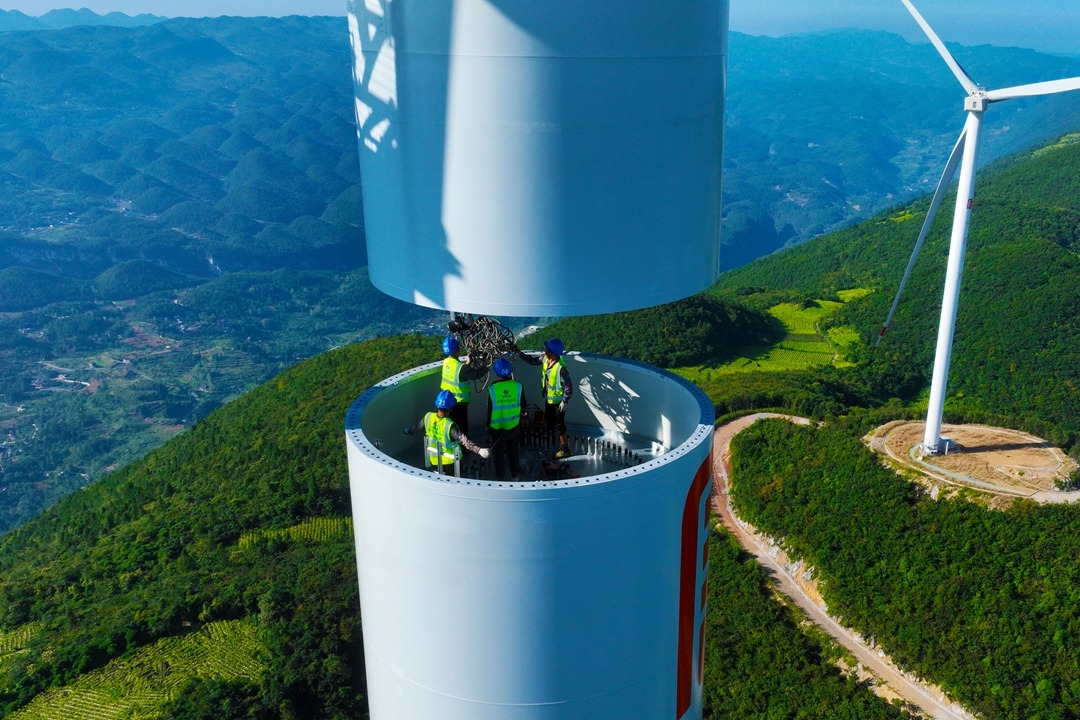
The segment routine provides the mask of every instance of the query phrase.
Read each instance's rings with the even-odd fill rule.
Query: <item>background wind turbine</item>
[[[881,333],[885,334],[938,208],[959,164],[960,174],[953,223],[926,425],[922,448],[925,454],[937,454],[942,448],[940,434],[947,380],[949,370],[973,194],[982,116],[990,103],[1017,98],[1044,95],[1080,89],[1080,77],[1035,83],[988,91],[979,87],[963,69],[947,49],[942,41],[909,0],[901,0],[968,94],[963,105],[968,118],[943,172],[903,279]]]

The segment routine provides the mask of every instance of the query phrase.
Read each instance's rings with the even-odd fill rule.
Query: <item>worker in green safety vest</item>
[[[508,460],[511,482],[519,481],[520,472],[519,455],[521,430],[520,419],[526,403],[521,383],[513,378],[513,366],[507,359],[499,357],[493,364],[493,370],[499,379],[488,388],[488,423],[491,440],[491,452],[494,462],[495,475],[498,481],[504,480]]]
[[[564,343],[558,338],[552,338],[544,342],[545,353],[541,358],[534,358],[518,350],[518,356],[531,365],[541,366],[541,390],[545,403],[545,429],[550,443],[557,437],[560,443],[560,448],[556,453],[556,458],[564,458],[570,455],[569,440],[565,419],[567,405],[573,394],[573,384],[568,370],[562,358],[565,351]]]
[[[452,335],[447,335],[442,342],[442,349],[444,356],[440,388],[453,394],[456,403],[451,411],[450,416],[464,434],[469,435],[469,405],[471,398],[471,381],[486,376],[487,368],[473,368],[467,355],[464,361],[457,356],[460,346],[458,339]]]
[[[425,441],[425,466],[435,468],[440,474],[459,475],[457,462],[461,459],[463,447],[485,459],[490,455],[489,449],[478,446],[469,439],[457,426],[450,416],[450,411],[457,404],[453,394],[445,390],[440,390],[435,401],[436,411],[426,413],[418,423],[403,430],[406,435],[423,432]]]

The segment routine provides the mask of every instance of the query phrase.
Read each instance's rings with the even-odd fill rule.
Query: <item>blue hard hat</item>
[[[453,393],[448,390],[441,390],[436,397],[435,404],[438,409],[447,410],[453,408],[457,402]]]
[[[442,346],[442,350],[445,355],[450,355],[456,353],[459,347],[459,343],[456,337],[452,336],[447,336],[443,339]]]
[[[553,354],[557,356],[561,356],[565,350],[563,342],[558,338],[552,338],[544,342],[544,347]]]
[[[503,378],[507,378],[511,376],[513,372],[513,366],[507,359],[499,357],[493,364],[493,369],[497,376]]]

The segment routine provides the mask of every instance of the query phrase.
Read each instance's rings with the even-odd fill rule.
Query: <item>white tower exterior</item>
[[[571,720],[648,720],[701,718],[706,552],[713,407],[700,390],[678,377],[643,364],[593,355],[568,355],[566,361],[579,392],[568,409],[567,423],[650,439],[664,450],[647,462],[602,475],[554,481],[503,483],[442,476],[395,459],[419,440],[401,432],[430,409],[439,384],[438,362],[394,376],[365,392],[347,413],[346,430],[359,574],[369,700],[372,720]],[[527,389],[540,387],[539,369],[525,365],[515,373]],[[473,402],[474,423],[480,424],[483,402]]]
[[[382,292],[414,304],[479,315],[552,317],[624,311],[671,302],[708,288],[718,276],[728,0],[348,0],[368,260],[371,280]],[[587,354],[565,357],[577,390],[565,419],[586,434],[642,439],[653,449],[643,461],[562,480],[514,483],[449,477],[430,472],[407,459],[421,440],[401,433],[432,409],[441,374],[436,363],[391,378],[365,392],[347,413],[346,428],[370,707],[372,720],[700,720],[704,634],[706,547],[713,407],[699,389],[674,375],[637,363]],[[538,400],[539,369],[517,367],[528,398]],[[472,403],[470,427],[484,427],[484,401]]]
[[[349,0],[349,21],[355,61],[353,69],[370,278],[378,289],[407,302],[460,312],[502,316],[569,316],[620,311],[663,304],[706,289],[719,273],[722,141],[729,0]]]

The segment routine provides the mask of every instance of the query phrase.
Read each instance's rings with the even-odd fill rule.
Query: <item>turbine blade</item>
[[[985,94],[991,102],[1023,97],[1037,96],[1069,91],[1080,89],[1080,77],[1070,78],[1036,83],[989,91]]]
[[[874,347],[876,349],[885,335],[899,304],[903,292],[909,279],[919,254],[927,236],[938,209],[946,194],[955,172],[961,161],[966,141],[966,125],[958,139],[947,162],[937,187],[922,227],[920,234],[885,322]]]
[[[972,94],[979,91],[978,86],[963,69],[947,49],[941,39],[909,0],[901,0],[942,57],[958,80],[968,93]]]

